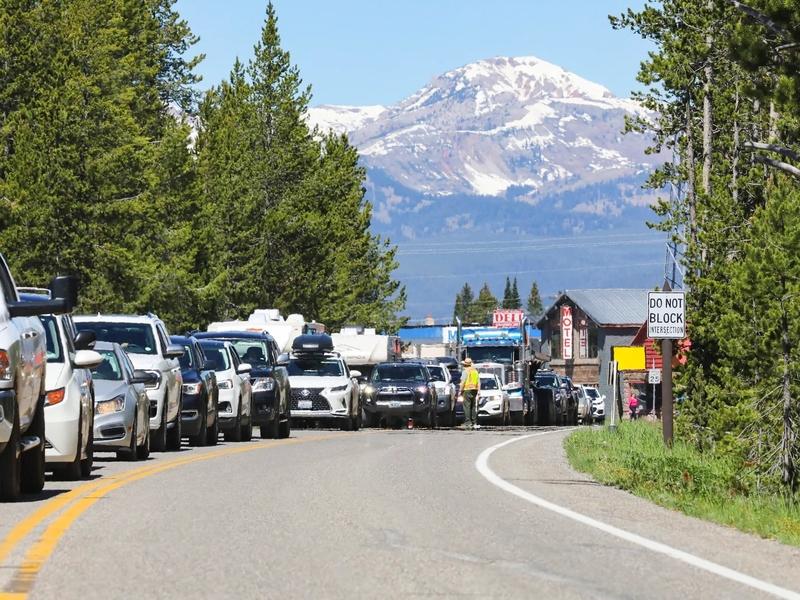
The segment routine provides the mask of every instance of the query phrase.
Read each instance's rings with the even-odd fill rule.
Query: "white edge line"
[[[489,458],[498,449],[530,438],[555,433],[557,430],[520,436],[489,447],[480,454],[475,462],[475,467],[482,476],[495,486],[530,503],[621,539],[719,576],[784,599],[793,600],[800,600],[800,593],[795,592],[761,580],[686,552],[610,525],[543,499],[512,484],[498,476],[488,465]]]

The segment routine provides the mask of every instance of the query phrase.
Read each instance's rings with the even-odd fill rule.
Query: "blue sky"
[[[413,93],[436,75],[479,59],[495,56],[535,55],[608,87],[616,94],[625,96],[638,87],[634,77],[649,45],[628,32],[614,32],[608,24],[607,15],[642,6],[641,0],[315,0],[275,0],[283,46],[290,51],[306,83],[312,84],[315,104],[392,104]],[[205,89],[226,76],[236,56],[247,59],[258,37],[265,12],[266,0],[178,0],[176,7],[202,39],[196,49],[208,56],[199,69]]]

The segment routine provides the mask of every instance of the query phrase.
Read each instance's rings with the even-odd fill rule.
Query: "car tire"
[[[203,404],[206,406],[205,413],[202,417],[201,420],[202,425],[199,432],[195,435],[189,437],[189,444],[192,446],[202,447],[207,445],[209,436],[207,423],[208,419],[208,414],[207,401]]]
[[[168,429],[166,435],[166,441],[167,449],[173,451],[178,451],[181,449],[182,437],[182,423],[181,418],[182,406],[182,402],[179,401],[177,415],[173,429]]]
[[[219,425],[218,406],[216,402],[213,407],[214,415],[214,422],[212,426],[208,428],[206,432],[207,440],[206,440],[208,445],[214,446],[218,444],[219,434]]]
[[[428,428],[433,430],[438,428],[438,414],[434,405],[430,410],[428,416]]]
[[[353,420],[354,424],[353,427],[353,431],[358,431],[361,429],[362,425],[362,412],[359,407],[356,415]]]
[[[20,458],[20,487],[22,492],[29,493],[40,493],[44,487],[45,481],[45,430],[44,395],[38,400],[36,412],[30,431],[40,439],[40,445],[24,453]]]
[[[291,433],[291,419],[287,417],[284,421],[280,422],[278,426],[278,432],[277,437],[280,439],[286,439],[290,437]]]
[[[516,412],[511,414],[509,410],[509,420],[510,424],[516,426],[520,426],[524,425],[524,411]]]
[[[151,429],[151,450],[158,452],[162,452],[166,450],[167,443],[166,410],[166,402],[164,408],[162,411],[162,418],[160,427],[154,431]]]
[[[250,416],[246,417],[247,421],[246,424],[242,424],[241,428],[242,430],[241,437],[242,441],[248,442],[252,440],[253,435],[252,412],[252,408],[251,406]]]
[[[68,481],[74,481],[78,480],[82,477],[81,464],[81,454],[82,430],[83,426],[82,421],[79,421],[78,439],[77,444],[76,455],[73,461],[67,464],[57,465],[54,469],[54,474],[60,479]]]
[[[5,501],[15,501],[19,499],[22,489],[22,455],[19,454],[20,446],[20,434],[19,419],[16,406],[13,421],[11,435],[4,449],[0,455],[0,500]],[[44,440],[42,440],[42,447],[44,444]]]
[[[134,419],[134,425],[130,443],[128,448],[117,450],[116,455],[118,460],[127,461],[135,461],[138,457],[138,448],[137,444],[138,432],[138,415]]]
[[[141,461],[147,460],[149,458],[151,447],[151,433],[149,427],[147,427],[144,441],[142,445],[137,447],[136,451],[137,459]]]
[[[380,417],[371,413],[364,411],[364,426],[367,428],[375,428],[379,426],[380,422]]]
[[[93,466],[93,422],[90,425],[90,431],[86,448],[86,458],[81,460],[80,464],[81,474],[81,478],[90,478]]]
[[[242,419],[241,412],[241,399],[239,400],[236,419],[230,431],[226,432],[224,435],[226,441],[231,442],[242,442],[242,427],[241,423]]]

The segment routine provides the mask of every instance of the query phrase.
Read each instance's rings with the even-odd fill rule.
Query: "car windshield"
[[[63,362],[63,352],[56,322],[54,316],[41,316],[40,318],[46,333],[46,354],[48,363],[58,363]]]
[[[599,398],[599,393],[597,389],[593,388],[585,388],[585,394],[591,398]]]
[[[480,378],[480,386],[481,390],[494,390],[499,389],[496,379],[492,378]]]
[[[99,366],[92,370],[92,377],[97,380],[112,381],[121,381],[123,377],[122,374],[122,369],[117,356],[115,352],[110,350],[98,350],[98,353],[103,357],[103,361]]]
[[[468,347],[467,354],[475,363],[486,362],[496,362],[506,364],[512,364],[514,361],[514,349],[507,347],[481,347]]]
[[[540,375],[535,377],[535,385],[538,387],[548,387],[555,388],[559,387],[557,379],[554,375]]]
[[[204,346],[203,349],[207,359],[215,371],[219,372],[228,370],[230,368],[230,364],[228,354],[225,348],[221,347],[212,347]]]
[[[445,373],[444,372],[444,368],[440,366],[429,366],[428,369],[429,372],[433,381],[439,381],[443,382],[446,381]]]
[[[425,373],[422,367],[418,365],[379,365],[373,373],[373,381],[426,381]]]
[[[341,363],[338,359],[330,358],[304,357],[295,357],[290,359],[287,368],[289,376],[333,377],[340,377],[345,375]]]
[[[269,354],[266,347],[265,343],[257,340],[229,340],[242,363],[250,364],[252,368],[260,369],[264,369],[271,366],[268,359]]]
[[[183,355],[179,358],[179,362],[182,370],[186,370],[194,368],[194,358],[191,345],[183,345],[184,351]]]
[[[80,331],[95,331],[97,341],[118,342],[126,352],[133,354],[139,354],[156,355],[157,349],[152,327],[146,323],[118,323],[96,322],[76,322],[76,328]]]

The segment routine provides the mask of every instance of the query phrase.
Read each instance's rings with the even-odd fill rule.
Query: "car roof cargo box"
[[[334,347],[333,342],[330,336],[326,334],[305,334],[295,338],[292,344],[292,349],[295,354],[312,353],[319,353],[332,352]]]

